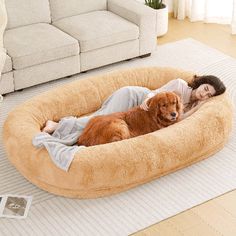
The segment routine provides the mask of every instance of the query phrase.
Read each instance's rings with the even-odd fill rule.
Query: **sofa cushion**
[[[80,54],[81,67],[81,71],[86,71],[91,69],[96,68],[116,62],[125,60],[139,56],[139,39],[135,39],[137,40],[132,40],[117,44],[93,50],[86,52]]]
[[[74,16],[80,14],[98,10],[106,10],[107,8],[107,0],[65,0],[67,1],[61,0],[49,0],[50,4],[51,13],[52,21],[54,21],[67,17]]]
[[[13,69],[19,69],[43,63],[50,61],[75,55],[79,54],[79,46],[77,40],[53,26],[49,24],[41,23],[8,30],[4,33],[4,43],[9,55],[11,56],[13,63]]]
[[[55,22],[53,24],[65,32],[69,34],[75,38],[79,40],[80,48],[81,52],[84,52],[104,47],[131,40],[137,39],[139,36],[139,28],[134,24],[108,11],[97,11],[88,13],[63,19]]]
[[[18,70],[14,70],[14,82],[15,90],[21,89],[32,86],[50,81],[68,76],[79,73],[80,71],[80,54],[73,56],[60,59],[41,64],[36,65]]]
[[[6,56],[5,62],[2,73],[4,73],[8,72],[12,70],[12,62],[11,58],[7,55]]]
[[[5,1],[8,18],[7,29],[28,25],[35,23],[39,23],[42,22],[47,23],[51,22],[50,13],[49,3],[48,0],[7,0]]]
[[[14,91],[14,83],[13,72],[11,71],[12,72],[8,72],[1,75],[0,82],[0,94],[4,94],[9,93]]]

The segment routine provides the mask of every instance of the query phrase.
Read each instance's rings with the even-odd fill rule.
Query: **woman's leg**
[[[51,120],[48,120],[46,123],[45,127],[42,129],[42,132],[45,132],[50,134],[54,132],[58,126],[58,122],[55,122]]]
[[[101,108],[92,114],[92,116],[103,115],[112,114],[110,113],[118,112],[122,112],[126,111],[131,108],[137,106],[141,104],[145,97],[150,91],[150,90],[144,87],[134,86],[127,86],[121,88],[117,90],[110,96],[105,100]]]

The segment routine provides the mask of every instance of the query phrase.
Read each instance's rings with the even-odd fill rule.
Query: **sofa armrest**
[[[110,11],[118,15],[139,26],[139,38],[140,42],[139,51],[139,55],[143,55],[147,54],[151,52],[155,49],[156,45],[156,35],[155,31],[156,21],[156,15],[155,10],[141,3],[136,1],[137,0],[108,0],[108,11]]]

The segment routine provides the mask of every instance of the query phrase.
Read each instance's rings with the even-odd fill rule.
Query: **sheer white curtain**
[[[234,0],[233,3],[233,12],[231,26],[231,30],[232,34],[236,34],[236,0]]]
[[[207,23],[232,24],[231,25],[233,35],[234,34],[236,34],[236,0],[227,0],[221,1],[223,0],[174,0],[174,13],[176,18],[181,20],[187,17],[193,22],[196,21],[203,21]]]
[[[5,48],[4,50],[3,39],[3,35],[7,22],[7,16],[5,6],[5,0],[0,0],[0,83],[1,81],[1,73],[5,63],[6,53]],[[2,99],[2,97],[0,93],[0,102]]]

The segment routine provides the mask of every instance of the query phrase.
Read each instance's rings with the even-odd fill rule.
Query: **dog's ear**
[[[154,97],[148,99],[146,105],[147,103],[148,108],[150,108],[153,98]]]
[[[177,100],[176,104],[177,102],[177,107],[176,107],[178,111],[181,111],[183,108],[183,102],[182,104],[181,94],[175,91],[172,92],[175,94]]]
[[[160,107],[159,103],[160,105],[161,96],[159,95],[155,95],[155,96],[151,98],[147,101],[147,106],[148,104],[149,110],[150,112],[154,112],[155,114],[156,115],[157,115],[156,113],[159,113],[160,111]]]

